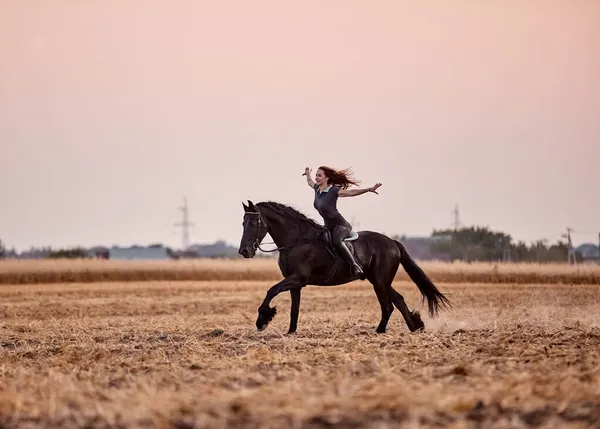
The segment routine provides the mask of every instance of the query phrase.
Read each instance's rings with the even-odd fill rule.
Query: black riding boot
[[[333,232],[332,237],[336,248],[343,258],[344,258],[351,268],[352,274],[357,277],[361,276],[363,274],[363,270],[361,268],[356,262],[352,254],[348,248],[343,242],[342,239],[350,235],[348,229],[344,227],[337,227]]]
[[[359,265],[356,262],[352,254],[346,245],[342,243],[338,248],[341,252],[343,257],[350,266],[353,275],[358,277],[362,275],[363,271]]]

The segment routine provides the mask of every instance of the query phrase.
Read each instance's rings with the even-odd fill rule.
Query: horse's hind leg
[[[390,285],[389,290],[390,299],[393,303],[398,309],[401,313],[408,327],[411,332],[424,329],[424,324],[420,316],[419,312],[415,311],[410,311],[402,295],[391,286]]]
[[[389,320],[394,308],[391,299],[389,295],[389,285],[379,281],[377,282],[373,282],[375,292],[380,304],[382,313],[380,322],[376,330],[377,333],[385,333]]]
[[[301,288],[290,289],[291,298],[291,302],[290,323],[288,333],[289,334],[295,333],[297,328],[297,324],[301,297]]]
[[[390,258],[379,258],[370,269],[371,273],[368,280],[373,284],[382,309],[382,318],[377,330],[378,333],[385,332],[388,322],[393,310],[395,305],[401,313],[408,327],[411,332],[415,331],[424,327],[422,320],[417,312],[411,312],[408,308],[402,296],[392,286],[393,281],[397,272],[400,263],[398,254],[398,259]]]

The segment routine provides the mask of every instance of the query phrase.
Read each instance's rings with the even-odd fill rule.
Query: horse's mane
[[[297,225],[304,230],[308,227],[309,230],[314,230],[321,231],[324,227],[298,210],[282,203],[272,201],[258,202],[256,205],[259,209],[263,207],[269,209]]]

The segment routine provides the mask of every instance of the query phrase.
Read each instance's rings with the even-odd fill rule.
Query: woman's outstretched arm
[[[349,197],[361,195],[368,192],[372,192],[378,194],[376,191],[381,185],[381,183],[378,183],[372,187],[359,189],[341,190],[340,189],[338,193],[339,197]]]

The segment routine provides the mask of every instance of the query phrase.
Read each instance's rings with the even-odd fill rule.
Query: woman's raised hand
[[[374,193],[378,194],[378,192],[376,192],[376,188],[377,189],[381,186],[383,185],[381,183],[377,183],[377,184],[369,188],[369,191]]]
[[[305,173],[304,171],[303,176],[308,175],[306,176],[310,175],[310,174],[312,170],[308,167],[305,168]]]

